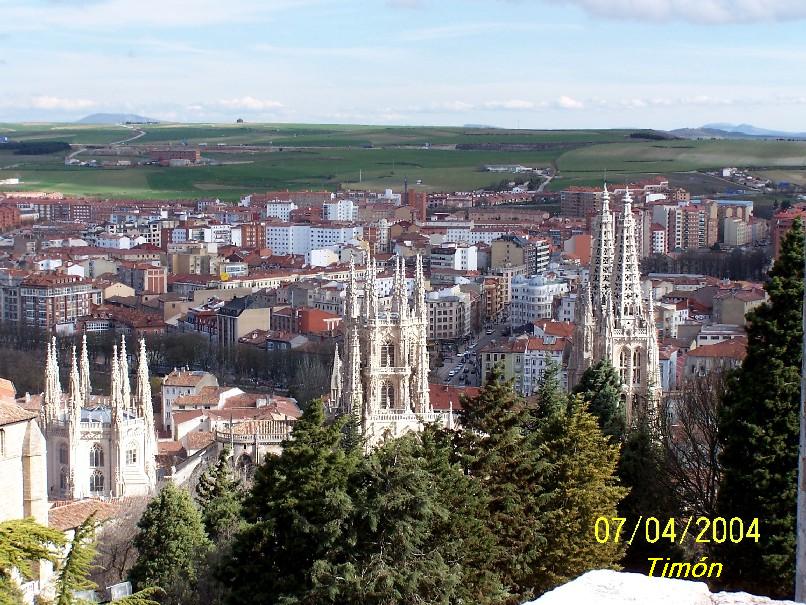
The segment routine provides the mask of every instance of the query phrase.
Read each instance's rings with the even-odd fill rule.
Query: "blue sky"
[[[806,131],[806,0],[0,0],[0,121],[72,120],[93,112],[134,112],[168,121],[252,121],[454,125],[473,124],[528,128],[642,127],[673,128],[713,122],[747,122],[770,128]]]

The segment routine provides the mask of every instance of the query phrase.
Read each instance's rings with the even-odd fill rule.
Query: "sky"
[[[806,0],[0,0],[0,121],[71,121],[94,112],[134,113],[166,121],[340,123],[458,126],[475,123],[510,128],[660,128],[697,127],[710,122],[748,123],[781,130],[806,131]]]

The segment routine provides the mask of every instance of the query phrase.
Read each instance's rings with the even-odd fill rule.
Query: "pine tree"
[[[96,551],[95,546],[95,535],[97,524],[93,513],[76,528],[67,553],[60,567],[56,583],[56,605],[76,605],[80,602],[74,596],[74,592],[94,589],[98,586],[88,578]]]
[[[141,589],[157,585],[166,591],[165,603],[185,603],[194,590],[197,579],[197,569],[205,557],[209,546],[201,516],[187,491],[168,483],[148,505],[138,525],[140,530],[133,542],[138,551],[138,557],[128,576],[136,588]]]
[[[58,556],[58,549],[65,544],[64,533],[38,524],[33,518],[0,522],[0,605],[21,603],[21,595],[12,576],[15,570],[25,579],[31,578],[33,573],[32,563],[41,560],[56,563]]]
[[[561,386],[559,375],[560,368],[553,360],[549,360],[540,380],[538,388],[535,394],[535,400],[536,404],[533,414],[538,418],[546,418],[556,413],[564,410],[568,404],[568,400]]]
[[[601,545],[593,538],[596,521],[599,516],[610,518],[615,517],[617,504],[627,491],[619,485],[615,473],[619,450],[601,431],[594,416],[588,412],[586,403],[577,396],[570,399],[567,408],[559,408],[543,420],[532,437],[532,442],[543,450],[543,457],[552,470],[544,482],[540,503],[543,510],[546,542],[541,549],[541,559],[533,566],[531,587],[538,594],[590,570],[615,567],[622,554],[621,546],[612,541]]]
[[[357,542],[349,558],[355,571],[355,587],[343,596],[343,601],[365,605],[434,603],[446,605],[452,601],[461,578],[460,564],[446,562],[434,541],[433,528],[449,519],[450,513],[441,501],[432,477],[428,470],[419,445],[419,436],[410,434],[384,443],[364,459],[354,480],[356,487],[356,511],[355,518]]]
[[[327,426],[321,401],[314,400],[294,426],[293,439],[285,443],[281,456],[269,457],[256,471],[253,487],[245,503],[244,514],[249,525],[237,534],[233,542],[232,554],[225,571],[225,581],[232,586],[231,603],[304,602],[312,586],[314,570],[344,560],[344,553],[349,552],[356,541],[351,521],[354,506],[348,487],[360,457],[357,453],[348,453],[343,446],[343,419]]]
[[[240,483],[232,471],[229,459],[229,449],[223,449],[216,463],[202,474],[196,487],[196,500],[201,510],[202,518],[207,535],[213,542],[228,541],[236,530],[239,522],[242,503],[242,493]]]
[[[769,275],[766,288],[770,301],[748,314],[748,344],[747,355],[741,367],[729,382],[720,422],[723,474],[717,506],[720,516],[741,518],[748,526],[755,517],[759,519],[759,539],[724,545],[716,553],[726,561],[724,578],[728,587],[778,597],[792,595],[794,584],[797,476],[799,437],[799,404],[801,363],[804,229],[800,220],[796,220],[782,242],[780,255]]]
[[[603,359],[586,370],[582,375],[579,382],[572,392],[581,396],[588,404],[588,410],[597,420],[604,434],[610,437],[617,442],[623,441],[626,431],[626,419],[624,407],[621,401],[621,381],[617,372],[608,359]]]

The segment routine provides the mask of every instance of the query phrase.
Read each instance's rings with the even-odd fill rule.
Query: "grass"
[[[649,141],[629,139],[627,130],[533,131],[477,128],[391,127],[356,125],[257,124],[164,124],[143,126],[147,134],[132,145],[133,156],[138,145],[206,142],[202,155],[221,164],[187,167],[136,166],[128,168],[64,167],[64,155],[18,156],[0,149],[0,178],[21,177],[23,185],[13,189],[56,190],[69,194],[111,197],[176,198],[220,197],[231,201],[248,192],[278,189],[401,188],[405,176],[412,188],[429,191],[468,190],[493,185],[508,176],[483,171],[484,164],[521,164],[532,167],[558,166],[559,172],[549,189],[558,190],[571,185],[600,185],[606,169],[609,181],[634,181],[660,173],[698,193],[713,193],[727,184],[696,171],[732,166],[767,169],[775,180],[806,181],[806,142],[766,141]],[[64,140],[74,144],[98,145],[128,138],[132,130],[117,126],[97,126],[66,124],[0,124],[0,135],[22,140]],[[453,148],[465,144],[495,144],[530,145],[536,150],[470,150]],[[217,143],[251,146],[233,153],[217,149]],[[78,159],[122,159],[126,156],[94,156],[84,153]]]

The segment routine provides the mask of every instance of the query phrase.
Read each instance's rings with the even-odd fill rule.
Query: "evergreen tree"
[[[578,396],[570,399],[567,408],[559,407],[541,422],[531,441],[535,448],[539,447],[551,471],[543,482],[540,503],[543,513],[545,543],[541,549],[541,556],[532,569],[531,586],[537,595],[592,569],[615,567],[622,554],[622,546],[611,541],[601,545],[593,538],[596,521],[600,515],[609,519],[615,516],[618,502],[626,494],[626,490],[619,486],[615,473],[619,450],[600,429],[594,416],[588,412],[586,404]]]
[[[135,587],[141,589],[152,586],[159,586],[166,592],[165,603],[189,603],[195,588],[198,567],[205,557],[209,546],[201,516],[187,491],[168,483],[148,505],[138,525],[140,530],[133,542],[138,551],[138,558],[128,575]]]
[[[63,532],[39,525],[32,517],[27,519],[4,521],[0,523],[0,605],[15,605],[22,602],[22,596],[12,576],[15,569],[23,578],[30,579],[33,574],[32,563],[42,560],[56,563],[58,555],[58,549],[65,543]]]
[[[76,528],[67,553],[59,570],[56,583],[56,605],[77,605],[80,601],[74,597],[74,592],[94,589],[98,586],[88,578],[96,551],[95,546],[95,533],[97,526],[93,513]]]
[[[603,359],[586,370],[582,375],[579,382],[574,389],[573,393],[581,396],[588,404],[588,411],[596,417],[600,427],[605,435],[620,443],[624,438],[626,431],[626,419],[624,407],[621,401],[621,381],[617,372],[608,359]]]
[[[680,503],[671,486],[666,480],[666,452],[661,439],[645,414],[636,419],[634,428],[626,435],[621,451],[617,473],[623,486],[629,490],[628,494],[621,502],[618,508],[618,515],[631,521],[641,518],[655,517],[664,525],[659,530],[663,532],[669,519],[674,519],[680,516]],[[667,539],[662,539],[650,544],[646,539],[647,531],[639,529],[627,550],[622,564],[629,570],[646,574],[648,567],[648,557],[669,557],[673,560],[684,560],[682,551],[678,545]]]
[[[570,403],[560,387],[555,370],[548,370],[537,394],[536,409],[529,409],[525,401],[514,392],[511,382],[502,383],[500,369],[495,368],[489,382],[476,397],[465,401],[461,415],[464,430],[458,438],[460,462],[485,491],[487,507],[484,518],[497,543],[490,549],[491,567],[511,595],[503,602],[518,603],[588,569],[615,565],[620,554],[616,546],[598,544],[592,538],[597,516],[615,516],[615,504],[623,494],[613,476],[618,450],[608,443],[591,415],[577,402]]]
[[[792,595],[794,585],[797,475],[798,467],[800,375],[801,369],[804,228],[800,220],[796,220],[782,242],[781,252],[770,273],[766,288],[770,301],[748,314],[748,351],[743,364],[729,382],[720,422],[719,432],[722,448],[723,475],[717,505],[720,516],[727,518],[740,517],[748,526],[755,517],[759,519],[759,541],[745,539],[739,544],[727,543],[716,551],[726,561],[724,578],[727,586],[775,597]]]
[[[452,601],[461,578],[459,562],[446,563],[435,542],[434,527],[448,520],[450,514],[441,499],[423,458],[418,435],[410,434],[387,442],[364,458],[354,478],[356,545],[347,553],[349,565],[340,567],[353,571],[353,579],[338,601],[368,605],[433,603],[446,605]],[[328,579],[333,580],[339,576],[328,574]],[[334,586],[329,586],[332,599]]]
[[[207,469],[200,478],[196,488],[196,500],[201,510],[202,519],[207,535],[213,542],[226,541],[233,535],[239,522],[242,503],[242,493],[240,483],[232,471],[229,459],[229,450],[224,448],[214,466]]]
[[[326,426],[321,400],[314,400],[294,426],[293,439],[285,443],[281,456],[268,457],[256,471],[253,488],[244,506],[245,518],[250,525],[237,534],[233,542],[232,555],[225,569],[223,580],[232,587],[231,603],[285,603],[324,602],[309,599],[314,570],[344,560],[344,554],[354,547],[355,537],[351,522],[353,504],[348,485],[360,458],[357,453],[345,451],[343,444],[343,419]]]

